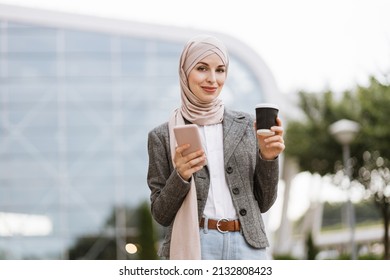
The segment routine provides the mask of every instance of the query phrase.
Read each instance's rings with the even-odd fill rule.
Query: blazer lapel
[[[236,147],[244,135],[246,130],[246,125],[242,125],[250,121],[243,115],[239,114],[235,114],[225,110],[225,113],[223,123],[223,131],[224,153],[224,159],[225,163],[228,162]]]

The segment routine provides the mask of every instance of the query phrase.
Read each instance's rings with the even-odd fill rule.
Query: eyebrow
[[[200,64],[204,65],[209,66],[209,64],[201,61],[196,64]],[[222,65],[218,65],[217,67],[226,67],[223,63]]]

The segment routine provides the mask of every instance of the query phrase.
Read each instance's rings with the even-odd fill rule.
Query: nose
[[[209,71],[209,73],[207,77],[207,82],[211,84],[215,83],[216,81],[216,75],[215,71]]]

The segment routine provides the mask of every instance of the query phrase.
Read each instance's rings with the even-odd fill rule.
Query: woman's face
[[[226,79],[226,68],[223,62],[220,57],[216,54],[212,54],[199,61],[190,72],[188,76],[188,80],[189,88],[202,102],[208,103],[214,101],[219,95],[222,89]]]

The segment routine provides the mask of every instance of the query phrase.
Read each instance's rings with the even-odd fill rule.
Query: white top
[[[210,187],[204,213],[208,218],[215,219],[227,218],[228,219],[238,219],[238,216],[234,207],[231,194],[225,176],[223,142],[223,129],[222,124],[214,124],[216,125],[199,126],[200,134],[204,150],[206,154],[208,167],[210,174]]]

